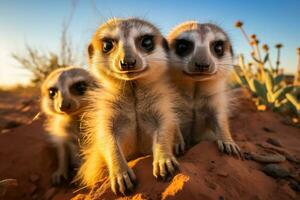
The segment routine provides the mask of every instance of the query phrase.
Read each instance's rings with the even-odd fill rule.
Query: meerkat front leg
[[[55,145],[57,153],[58,165],[57,169],[52,175],[52,184],[56,185],[60,184],[63,179],[68,179],[68,164],[67,153],[66,149],[67,147],[63,138],[59,138],[55,143]]]
[[[215,133],[217,134],[217,141],[218,147],[221,152],[226,153],[230,155],[235,155],[242,158],[243,157],[241,153],[241,151],[239,147],[234,141],[232,138],[229,128],[228,116],[227,115],[226,105],[218,104],[216,113],[214,121],[212,125]]]
[[[220,135],[219,136],[217,142],[218,143],[218,147],[220,151],[226,153],[230,155],[232,155],[232,154],[237,156],[242,157],[241,151],[239,147],[234,141],[231,136],[228,125],[228,120],[226,116],[220,116],[219,114],[218,118],[219,117],[218,121],[219,131],[216,132]]]
[[[172,124],[172,120],[166,120],[162,127],[154,134],[153,147],[153,175],[157,178],[163,178],[161,179],[166,180],[171,176],[173,176],[176,170],[179,166],[179,164],[176,159],[173,155],[172,149],[174,140],[174,136],[176,133],[176,129],[177,131],[176,125]]]
[[[132,169],[128,167],[127,162],[120,147],[119,140],[119,136],[123,133],[115,133],[112,127],[117,125],[106,126],[111,123],[115,120],[107,120],[103,119],[101,124],[106,124],[103,128],[103,126],[98,127],[98,137],[100,152],[102,152],[108,167],[109,175],[111,186],[112,191],[116,194],[120,192],[124,195],[133,190],[136,181],[136,177]],[[122,129],[117,129],[120,130]]]

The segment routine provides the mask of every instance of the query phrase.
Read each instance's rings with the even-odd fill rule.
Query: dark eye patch
[[[154,50],[155,46],[154,36],[153,35],[145,34],[147,35],[143,35],[139,37],[138,37],[137,41],[138,47],[146,52],[150,52]]]
[[[174,44],[175,52],[178,56],[182,57],[186,56],[191,53],[194,47],[194,43],[191,41],[184,39],[180,39],[176,40]]]
[[[221,40],[218,40],[211,42],[210,47],[212,54],[218,58],[220,58],[224,55],[225,51],[225,43],[226,45],[225,41]]]
[[[80,96],[84,95],[87,89],[88,85],[85,81],[81,81],[77,82],[72,85],[71,84],[70,91],[71,93],[75,95]]]

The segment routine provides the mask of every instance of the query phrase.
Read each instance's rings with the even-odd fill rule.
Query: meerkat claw
[[[160,179],[164,181],[170,180],[174,175],[176,171],[179,167],[179,164],[175,158],[176,157],[172,157],[172,158],[163,159],[158,161],[154,161],[153,164],[153,175],[158,179]]]
[[[243,159],[243,156],[239,147],[236,143],[232,141],[233,142],[226,142],[219,140],[217,141],[219,150],[223,153],[227,153],[225,154],[236,156],[242,159]]]
[[[113,192],[113,193],[117,194],[120,193],[123,195],[127,195],[132,192],[136,184],[136,177],[133,171],[129,168],[127,171],[119,174],[114,175],[110,178],[111,182],[111,188]]]

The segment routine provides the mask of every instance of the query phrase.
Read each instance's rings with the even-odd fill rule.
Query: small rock
[[[277,163],[284,162],[286,159],[286,157],[280,154],[268,154],[264,155],[260,154],[257,154],[253,152],[254,153],[250,153],[251,159],[258,162],[263,163]]]
[[[268,164],[263,167],[262,171],[266,173],[266,174],[275,178],[285,178],[291,175],[289,171],[276,164]]]
[[[223,171],[219,171],[218,173],[217,171],[217,175],[223,177],[227,177],[228,175],[228,173]]]
[[[273,138],[269,138],[265,141],[268,143],[278,147],[282,147],[281,142],[280,144],[279,140]]]
[[[266,132],[273,132],[275,131],[267,127],[263,127],[262,129]]]
[[[56,188],[52,187],[51,188],[47,190],[44,196],[44,199],[47,200],[51,200],[53,196],[54,196],[57,191]]]
[[[38,176],[40,175],[35,174],[31,174],[29,178],[30,182],[34,183],[38,181],[40,177]]]
[[[298,160],[296,157],[289,154],[286,154],[285,156],[288,161],[293,162],[297,164],[300,164],[299,158]]]
[[[289,186],[295,191],[300,192],[300,185],[294,180],[290,180],[289,182]]]

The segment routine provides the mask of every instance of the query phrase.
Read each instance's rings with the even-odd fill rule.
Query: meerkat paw
[[[243,158],[243,155],[242,155],[240,147],[233,141],[225,141],[227,142],[220,140],[217,141],[217,142],[219,150],[223,153],[227,153],[225,154],[236,156],[240,158]]]
[[[165,181],[168,180],[170,180],[174,175],[176,171],[179,167],[179,164],[175,157],[171,156],[166,156],[168,157],[157,158],[159,159],[154,159],[153,164],[153,174],[157,179],[161,179]]]
[[[128,168],[128,169],[123,171],[119,173],[112,173],[114,174],[110,175],[111,187],[112,191],[116,194],[120,193],[124,195],[126,195],[133,191],[134,188],[136,184],[136,177],[132,169]]]
[[[60,169],[57,170],[52,174],[51,181],[53,185],[57,185],[61,184],[63,180],[67,180],[68,178],[68,174],[67,170],[58,170]]]
[[[185,149],[185,144],[184,140],[181,140],[179,143],[175,144],[173,148],[175,149],[173,150],[175,155],[178,156],[184,153]]]

